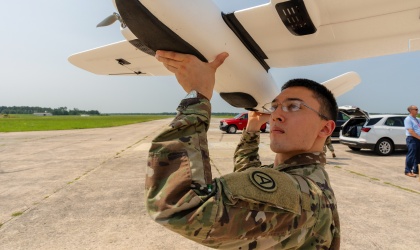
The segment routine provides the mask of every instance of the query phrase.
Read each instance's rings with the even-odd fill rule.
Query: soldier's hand
[[[268,114],[258,112],[254,111],[249,111],[248,114],[248,123],[246,129],[246,131],[251,132],[255,132],[260,130],[261,126],[265,123],[269,121],[270,115]]]
[[[214,61],[207,63],[203,62],[196,57],[192,55],[185,54],[168,51],[164,51],[158,50],[156,53],[157,60],[163,63],[168,70],[174,73],[179,83],[188,94],[191,90],[195,90],[199,92],[210,100],[212,96],[215,82],[215,73],[217,69],[229,55],[225,51],[217,56]]]

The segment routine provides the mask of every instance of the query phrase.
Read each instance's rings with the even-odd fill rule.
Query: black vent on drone
[[[300,36],[312,34],[316,32],[317,30],[312,21],[308,13],[303,0],[293,0],[289,1],[276,4],[276,9],[282,21],[287,28],[293,35]]]
[[[131,44],[143,52],[150,55],[154,57],[156,53],[155,52],[155,51],[151,49],[140,40],[138,39],[133,40],[129,41]]]

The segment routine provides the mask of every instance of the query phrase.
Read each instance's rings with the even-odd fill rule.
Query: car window
[[[383,118],[371,118],[370,120],[369,118],[368,124],[367,122],[366,126],[370,126],[375,125],[378,121],[382,119]]]
[[[384,125],[389,126],[399,127],[403,127],[404,126],[404,122],[401,118],[403,117],[390,117],[385,121]]]
[[[243,119],[248,119],[248,114],[245,114],[243,117]]]
[[[347,115],[341,112],[339,112],[337,116],[337,120],[342,120],[346,121],[350,119],[351,118]]]
[[[402,124],[398,126],[404,127],[405,126],[404,123],[405,117],[398,117],[399,121],[400,119],[400,124]]]

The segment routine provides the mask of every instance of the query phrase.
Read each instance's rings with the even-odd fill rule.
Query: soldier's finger
[[[214,61],[210,63],[213,68],[216,69],[221,65],[223,64],[223,63],[229,55],[227,52],[223,52],[216,56],[216,57]]]
[[[164,64],[165,68],[167,68],[170,72],[175,73],[177,72],[177,68],[170,65],[164,63],[163,66]]]
[[[180,62],[167,58],[158,56],[157,54],[155,57],[157,60],[165,65],[165,67],[168,67],[169,66],[176,69],[180,67],[179,66]]]
[[[184,54],[171,51],[156,50],[156,57],[164,58],[176,61],[181,62],[183,61],[186,55]]]

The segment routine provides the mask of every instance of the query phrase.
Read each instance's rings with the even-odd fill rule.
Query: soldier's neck
[[[274,166],[277,166],[284,163],[286,160],[292,157],[297,154],[289,154],[281,153],[277,153],[275,157],[274,164]]]

